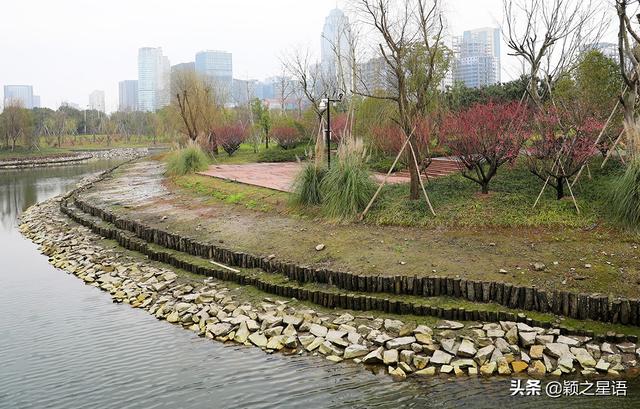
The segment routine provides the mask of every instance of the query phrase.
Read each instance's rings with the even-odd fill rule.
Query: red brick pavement
[[[291,192],[294,179],[302,165],[296,162],[287,162],[283,163],[257,163],[234,165],[228,164],[210,165],[206,171],[198,172],[198,174],[272,189],[287,192]],[[406,183],[410,180],[408,173],[402,173],[400,174],[393,174],[387,179],[387,183]],[[455,162],[449,159],[442,159],[438,161],[453,162],[453,166],[449,166],[446,171],[439,170],[437,174],[430,174],[429,177],[436,177],[451,173],[456,171]],[[383,180],[384,174],[378,173],[374,173],[375,179],[379,182]]]

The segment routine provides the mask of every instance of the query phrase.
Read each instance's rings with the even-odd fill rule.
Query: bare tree
[[[284,114],[286,110],[286,106],[287,100],[289,100],[294,93],[295,89],[289,76],[287,76],[286,66],[283,63],[281,74],[278,79],[277,89],[279,98],[279,101],[281,109],[281,113]]]
[[[390,0],[353,0],[363,22],[371,28],[376,40],[377,53],[384,61],[385,71],[390,84],[383,93],[371,93],[366,87],[361,73],[359,79],[355,81],[356,87],[353,92],[363,96],[394,101],[397,108],[397,115],[394,119],[402,129],[409,141],[409,148],[415,160],[409,160],[410,179],[410,200],[418,199],[420,192],[420,173],[419,164],[421,160],[416,141],[416,125],[421,118],[428,113],[437,99],[437,88],[444,74],[442,63],[447,59],[443,43],[443,31],[444,27],[441,7],[439,0],[407,0],[403,2],[397,2]]]
[[[510,49],[510,54],[522,58],[529,80],[527,91],[530,98],[538,106],[542,104],[543,93],[551,90],[555,79],[575,65],[576,59],[585,46],[600,39],[606,27],[606,19],[602,8],[592,0],[504,0],[504,21],[503,34]]]
[[[290,75],[295,79],[299,86],[299,90],[304,96],[310,104],[315,114],[319,125],[322,121],[323,110],[319,107],[326,86],[326,82],[322,75],[322,72],[318,63],[314,63],[311,55],[309,51],[299,49],[292,52],[283,59],[283,63]]]
[[[623,107],[625,127],[629,129],[633,129],[637,128],[636,123],[639,119],[635,116],[640,82],[640,50],[637,45],[640,43],[640,34],[633,27],[631,20],[627,14],[627,6],[633,2],[630,0],[616,0],[616,9],[618,16],[618,44],[619,62],[621,75],[628,91],[621,96],[620,101]],[[632,46],[629,39],[629,35],[636,45]],[[636,15],[637,23],[640,23],[640,15]]]

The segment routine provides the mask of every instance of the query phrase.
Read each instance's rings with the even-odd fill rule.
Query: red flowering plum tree
[[[464,111],[449,114],[444,120],[442,128],[442,142],[458,159],[462,175],[480,185],[483,194],[488,193],[490,180],[496,175],[499,168],[506,163],[513,163],[517,158],[522,147],[528,136],[528,131],[526,126],[526,109],[519,103],[499,104],[490,102],[485,104],[477,104]]]
[[[229,156],[233,155],[244,141],[246,137],[247,130],[245,125],[241,121],[223,125],[215,127],[214,132],[219,145],[225,150]]]
[[[603,124],[592,117],[582,115],[584,113],[563,111],[552,108],[546,108],[537,113],[533,119],[533,135],[530,147],[527,151],[529,160],[529,167],[532,173],[553,187],[556,191],[557,200],[564,198],[564,185],[574,176],[587,161],[598,152],[594,142]]]

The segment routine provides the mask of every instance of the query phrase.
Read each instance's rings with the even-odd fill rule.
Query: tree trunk
[[[215,134],[211,133],[209,135],[209,140],[212,151],[216,156],[217,154],[218,156],[219,152],[217,141]]]
[[[269,131],[265,132],[265,149],[269,150],[269,136],[268,132]]]
[[[420,174],[419,170],[416,166],[416,162],[419,161],[419,157],[415,162],[413,159],[413,154],[411,151],[412,148],[414,153],[415,152],[417,157],[417,151],[413,138],[411,138],[409,142],[410,148],[408,153],[409,157],[410,185],[410,200],[415,200],[419,199],[420,195]]]
[[[557,185],[556,189],[557,193],[557,200],[559,200],[563,198],[564,196],[564,177],[558,177],[557,180]]]
[[[488,182],[482,182],[481,185],[481,193],[484,194],[488,194],[489,190],[488,188],[489,184]]]

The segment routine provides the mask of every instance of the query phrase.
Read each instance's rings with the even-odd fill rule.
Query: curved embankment
[[[234,251],[216,244],[206,243],[147,225],[141,222],[120,217],[78,195],[73,195],[73,204],[83,212],[99,218],[119,229],[133,233],[137,238],[145,242],[190,255],[214,260],[241,268],[258,268],[270,273],[278,274],[290,280],[305,284],[316,284],[330,286],[340,290],[359,293],[404,295],[428,298],[442,296],[457,298],[473,302],[492,303],[512,309],[549,313],[577,319],[588,319],[602,322],[640,326],[640,300],[618,297],[610,297],[604,294],[589,294],[558,290],[550,291],[528,286],[520,286],[502,282],[479,281],[460,278],[433,276],[424,277],[410,276],[379,276],[321,269],[269,259],[263,256]],[[368,297],[358,296],[354,300],[311,294],[310,299],[329,307],[350,307],[419,315],[432,315],[449,319],[484,320],[513,319],[508,313],[471,311],[459,308],[437,309],[399,301],[367,301]]]
[[[89,153],[78,153],[76,154],[52,155],[43,157],[21,158],[12,159],[0,161],[0,169],[11,169],[35,167],[57,166],[64,164],[82,162],[93,158],[93,155]]]
[[[97,238],[84,227],[71,223],[62,215],[61,210],[97,232],[116,239],[125,246],[198,273],[255,285],[266,291],[314,298],[320,303],[330,295],[324,292],[306,292],[290,285],[272,285],[251,275],[249,271],[231,271],[214,268],[205,260],[148,244],[132,234],[74,208],[72,200],[75,191],[57,200],[53,199],[30,208],[22,215],[21,232],[39,244],[54,266],[67,270],[91,285],[110,292],[116,302],[127,303],[208,338],[257,346],[269,352],[280,350],[291,353],[320,353],[333,362],[352,360],[358,363],[386,365],[390,374],[403,379],[409,374],[429,376],[439,373],[461,375],[494,374],[508,375],[525,371],[534,377],[550,373],[557,375],[578,372],[586,376],[601,374],[634,376],[636,372],[636,339],[614,343],[597,341],[585,336],[564,336],[558,328],[546,329],[521,322],[479,323],[464,324],[453,321],[441,321],[435,325],[436,331],[429,327],[395,320],[317,312],[304,307],[292,307],[287,300],[264,300],[256,305],[239,299],[222,284],[207,278],[201,281],[191,278],[180,277],[172,271],[136,260],[112,250],[106,251]],[[340,295],[333,301],[356,307],[359,299],[348,294]]]
[[[0,169],[14,169],[36,167],[58,166],[60,165],[77,163],[86,161],[92,159],[110,159],[119,158],[121,159],[134,158],[147,155],[149,152],[147,148],[114,148],[112,149],[107,149],[91,151],[80,151],[75,153],[63,154],[58,154],[40,157],[35,157],[17,158],[5,160],[0,160]]]

